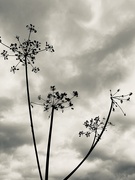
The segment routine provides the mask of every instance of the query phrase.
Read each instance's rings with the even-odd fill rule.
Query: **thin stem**
[[[44,105],[39,103],[31,102],[31,104],[40,105],[40,106],[44,106]]]
[[[50,125],[49,133],[48,140],[47,150],[46,161],[45,177],[45,180],[48,180],[49,174],[49,165],[50,151],[51,144],[52,130],[53,124],[54,110],[54,106],[52,106],[51,118]]]
[[[14,56],[16,55],[7,55],[11,57],[12,56],[16,57]]]
[[[16,65],[15,67],[16,67],[20,64],[20,60]]]
[[[104,132],[110,117],[113,106],[113,101],[111,98],[111,104],[110,108],[106,121],[102,130],[95,143],[91,143],[93,144],[92,145],[85,157],[83,159],[76,167],[70,174],[63,179],[64,180],[66,180],[70,178],[76,171],[83,163],[88,157],[94,149],[97,144],[101,138],[101,136],[102,136]],[[95,137],[94,136],[94,141],[93,142],[95,141]]]
[[[36,52],[38,53],[46,50],[46,48],[45,48],[43,49],[42,49]]]
[[[91,147],[94,145],[96,138],[97,134],[97,130],[94,135],[93,141]]]
[[[40,180],[43,180],[40,166],[38,155],[36,144],[36,140],[34,131],[33,122],[31,109],[31,105],[30,101],[31,103],[30,98],[29,88],[28,75],[27,62],[27,58],[25,55],[25,66],[26,80],[27,95],[28,102],[29,114],[30,118],[30,122],[32,134],[33,141],[35,152],[37,163],[38,168],[39,172]]]
[[[30,64],[33,69],[34,67],[30,59],[29,58],[28,56],[27,60],[28,58],[28,64]]]
[[[130,95],[128,94],[125,95],[121,96],[123,95],[118,96],[114,96],[113,98],[117,98],[115,99],[126,97]]]
[[[118,106],[120,110],[121,110],[123,114],[125,114],[123,110],[119,104],[115,101],[113,99],[113,104],[114,102],[115,106]]]
[[[5,44],[1,42],[1,44],[10,49],[10,47]]]
[[[32,29],[30,29],[28,37],[28,41],[27,39],[28,42],[30,40],[31,30]]]
[[[23,53],[21,52],[19,53],[23,54],[24,52],[24,51],[23,47],[19,38],[16,40],[18,40],[21,50],[22,48]]]

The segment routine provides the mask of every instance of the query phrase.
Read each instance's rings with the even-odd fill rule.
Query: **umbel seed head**
[[[64,92],[62,93],[58,91],[57,90],[55,86],[50,86],[50,88],[51,92],[49,93],[48,94],[46,98],[42,98],[42,96],[40,95],[38,96],[38,100],[43,101],[39,104],[40,103],[33,103],[32,101],[32,104],[36,104],[40,105],[44,107],[44,111],[48,111],[49,109],[54,108],[56,110],[60,110],[58,109],[62,110],[63,113],[65,108],[69,108],[69,106],[72,110],[74,109],[73,105],[72,100],[74,97],[78,97],[78,93],[77,91],[73,91],[72,96],[70,97],[68,97],[67,93]]]
[[[36,56],[39,53],[43,51],[47,51],[54,52],[54,48],[46,42],[46,46],[43,48],[41,48],[41,43],[39,41],[35,40],[31,40],[31,34],[37,32],[34,25],[31,24],[26,26],[29,32],[28,35],[27,40],[24,40],[22,43],[19,36],[16,36],[17,43],[11,43],[9,46],[3,43],[0,37],[0,43],[3,45],[13,53],[14,54],[9,54],[7,50],[2,50],[4,51],[0,54],[4,57],[4,60],[8,60],[9,56],[15,56],[18,63],[16,65],[12,66],[10,71],[14,73],[17,72],[15,71],[20,69],[18,68],[17,68],[20,63],[24,66],[25,66],[27,62],[27,64],[31,65],[32,69],[32,73],[33,72],[37,73],[40,69],[33,64],[35,64]]]

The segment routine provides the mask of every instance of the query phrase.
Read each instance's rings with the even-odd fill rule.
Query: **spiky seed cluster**
[[[85,127],[89,129],[90,130],[86,132],[82,131],[79,132],[79,137],[82,137],[80,136],[85,135],[87,137],[89,137],[94,131],[96,139],[99,135],[98,130],[100,129],[101,131],[104,127],[104,122],[105,118],[104,117],[102,121],[101,122],[98,115],[96,118],[95,116],[95,118],[88,121],[87,119],[84,123]],[[113,95],[110,89],[110,97],[113,104],[112,111],[116,111],[115,110],[116,107],[120,108],[120,109],[124,115],[125,117],[126,115],[123,110],[119,104],[120,101],[121,105],[124,101],[130,101],[130,95],[131,97],[133,93],[131,91],[129,94],[123,95],[117,95],[117,93],[121,91],[120,90],[119,88]],[[107,126],[109,125],[114,126],[110,121],[109,123],[108,121]]]
[[[120,108],[120,109],[124,115],[125,117],[126,115],[126,114],[123,110],[119,104],[120,103],[121,104],[125,101],[130,101],[130,95],[131,97],[133,93],[131,91],[129,94],[123,95],[116,95],[119,91],[120,93],[120,89],[118,89],[113,95],[110,89],[110,97],[113,103],[113,109],[111,110],[115,111],[115,108],[118,108],[116,107]]]
[[[33,103],[32,101],[32,104],[36,104],[44,106],[44,111],[48,111],[49,109],[53,107],[56,111],[57,110],[61,109],[63,113],[64,111],[64,109],[70,107],[73,111],[74,107],[73,109],[73,104],[71,100],[75,97],[78,97],[78,93],[77,91],[73,91],[72,93],[72,97],[69,98],[67,95],[67,93],[63,92],[65,93],[61,93],[57,91],[55,86],[50,86],[50,88],[51,92],[48,94],[46,99],[43,99],[40,94],[38,97],[38,98],[40,101],[44,101],[43,102],[39,104],[40,103]]]
[[[99,134],[98,131],[98,130],[102,130],[104,126],[104,122],[105,118],[103,118],[102,122],[99,117],[99,116],[98,116],[93,119],[92,117],[90,120],[86,120],[83,125],[90,130],[86,131],[87,132],[81,131],[79,133],[79,137],[81,137],[83,135],[87,136],[85,137],[90,137],[90,135],[94,132],[96,135],[97,138]]]
[[[26,29],[27,27],[29,31],[32,32],[36,33],[38,31],[36,30],[34,25],[30,24],[31,25],[26,25]]]
[[[4,58],[4,60],[8,60],[8,57],[11,56],[16,56],[16,60],[20,61],[17,64],[17,65],[11,67],[11,72],[15,73],[16,70],[19,70],[18,66],[21,62],[23,66],[24,64],[25,66],[25,61],[32,66],[32,71],[36,73],[40,70],[40,69],[34,66],[35,61],[35,57],[39,52],[43,51],[47,51],[54,52],[54,50],[53,46],[51,46],[46,42],[45,48],[41,49],[41,43],[38,41],[29,39],[31,38],[31,34],[32,32],[35,33],[37,32],[34,25],[31,24],[26,26],[29,31],[28,37],[26,41],[25,39],[24,42],[21,42],[19,36],[16,36],[17,42],[18,43],[11,43],[10,46],[8,46],[2,42],[1,38],[0,41],[0,43],[9,49],[15,54],[9,56],[8,51],[4,50],[3,51],[1,54]]]

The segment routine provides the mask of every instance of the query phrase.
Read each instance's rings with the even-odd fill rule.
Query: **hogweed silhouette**
[[[0,54],[4,57],[4,60],[9,60],[7,59],[11,56],[15,56],[18,63],[16,65],[12,66],[10,71],[14,73],[15,73],[15,71],[19,70],[18,64],[19,66],[20,62],[23,66],[26,66],[26,64],[30,64],[32,68],[32,71],[36,73],[40,70],[39,67],[34,66],[37,54],[43,51],[47,51],[54,52],[54,48],[46,42],[45,48],[41,49],[41,43],[39,41],[35,40],[31,40],[31,34],[33,33],[37,33],[37,30],[36,30],[34,25],[30,24],[31,25],[27,25],[26,27],[29,31],[28,37],[26,41],[25,39],[22,43],[19,36],[16,36],[17,43],[11,43],[10,46],[7,45],[2,42],[1,37],[0,38],[0,43],[11,51],[14,54],[9,54],[7,50],[2,50],[4,51]]]
[[[116,108],[119,108],[125,116],[127,116],[126,115],[120,105],[121,104],[125,101],[130,101],[130,97],[133,93],[132,92],[128,94],[124,95],[117,95],[117,93],[121,91],[120,90],[119,88],[113,95],[110,89],[110,95],[111,103],[109,111],[106,120],[104,117],[101,121],[99,117],[100,116],[98,116],[93,119],[92,117],[90,120],[86,120],[83,125],[89,130],[87,131],[80,131],[79,133],[79,137],[83,136],[84,134],[87,137],[91,137],[91,134],[94,133],[93,141],[92,142],[88,152],[84,158],[82,160],[76,167],[76,168],[67,175],[63,180],[66,180],[70,178],[78,169],[84,162],[92,152],[98,143],[106,129],[108,125],[112,125],[113,127],[113,123],[108,120],[110,120],[110,116],[112,111],[114,112]]]
[[[0,43],[12,52],[12,54],[9,54],[7,50],[2,50],[4,51],[0,54],[4,57],[4,60],[9,60],[7,59],[11,56],[15,56],[17,61],[18,61],[17,64],[11,67],[10,71],[14,73],[19,70],[19,64],[21,64],[24,66],[25,66],[26,87],[27,93],[28,106],[29,112],[30,122],[32,134],[33,141],[35,152],[37,163],[40,179],[43,180],[41,171],[39,159],[37,150],[36,141],[34,130],[33,120],[32,116],[31,107],[30,101],[31,102],[30,98],[29,83],[28,73],[28,69],[27,65],[31,65],[32,69],[33,72],[37,73],[40,69],[33,64],[35,64],[36,56],[39,53],[43,51],[47,51],[54,52],[54,48],[46,42],[45,48],[41,49],[41,44],[39,41],[35,40],[31,40],[31,34],[33,33],[37,33],[37,30],[36,30],[34,25],[30,24],[31,25],[27,25],[26,27],[28,30],[29,31],[27,39],[22,42],[21,41],[19,36],[16,36],[17,43],[12,43],[8,46],[9,45],[4,44],[0,36]]]
[[[48,94],[46,99],[42,98],[42,97],[40,94],[38,97],[39,101],[41,101],[41,103],[39,103],[31,102],[31,106],[33,107],[33,104],[40,105],[44,107],[44,111],[48,111],[51,110],[50,121],[50,125],[48,139],[47,151],[46,160],[45,176],[45,180],[48,180],[49,174],[49,165],[50,151],[51,145],[52,133],[54,117],[54,111],[56,111],[61,110],[63,113],[65,108],[71,108],[72,110],[74,109],[73,105],[72,100],[74,97],[78,97],[78,93],[77,91],[73,91],[72,94],[73,95],[69,98],[65,92],[63,93],[59,93],[61,92],[57,91],[55,86],[51,86],[50,88],[51,92]]]

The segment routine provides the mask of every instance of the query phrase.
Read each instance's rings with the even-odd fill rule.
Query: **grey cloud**
[[[130,120],[127,116],[127,118],[124,116],[117,116],[113,117],[113,115],[110,120],[115,126],[113,127],[108,127],[107,130],[109,131],[105,132],[104,131],[103,138],[104,136],[108,136],[110,135],[109,130],[112,130],[112,133],[115,135],[112,137],[110,137],[110,142],[107,143],[109,144],[104,145],[104,140],[102,143],[102,137],[101,139],[95,148],[87,159],[87,161],[93,161],[97,159],[101,159],[102,161],[106,161],[112,159],[117,159],[117,154],[115,153],[112,154],[111,151],[111,149],[108,149],[108,145],[109,147],[111,143],[112,148],[117,144],[126,133],[131,132],[130,137],[128,138],[132,137],[132,134],[134,134],[134,128],[133,123],[134,125],[134,120],[131,118]],[[91,147],[91,143],[93,139],[92,137],[88,138],[84,137],[80,137],[84,140],[82,141],[79,137],[78,141],[75,137],[72,141],[72,148],[76,151],[80,153],[79,157],[81,158],[85,157],[88,152],[90,147]],[[115,143],[113,140],[115,137]],[[83,128],[84,132],[86,129]],[[83,144],[83,145],[81,144],[82,142]],[[117,136],[116,134],[117,132]],[[126,146],[125,147],[126,149]]]
[[[135,174],[135,162],[128,161],[128,159],[125,161],[118,161],[116,165],[115,163],[115,167],[114,165],[113,170],[114,174],[117,174],[125,176],[126,174],[126,176]]]
[[[65,6],[69,8],[66,9],[68,9],[67,14],[68,12],[68,15],[76,19],[88,22],[90,21],[92,16],[91,7],[90,3],[86,0],[85,2],[81,0],[77,1],[79,0],[73,0],[72,3],[70,1],[66,0],[67,1],[64,1],[62,5],[64,9]],[[73,4],[77,5],[78,6],[73,6]]]
[[[83,171],[82,173],[81,168],[70,178],[74,180],[80,179],[87,180],[89,179],[96,180],[102,179],[107,180],[113,180],[117,179],[120,180],[121,178],[125,180],[128,180],[133,179],[134,175],[135,167],[135,163],[131,162],[127,160],[128,161],[114,160],[114,159],[106,161],[100,161],[99,159],[97,160],[101,162],[96,164],[98,165],[96,167],[95,164],[97,162],[91,161],[91,163],[92,165],[92,162],[94,167],[90,166],[92,167],[87,172]]]
[[[5,111],[11,110],[14,106],[14,100],[7,97],[0,97],[0,113],[4,112]]]
[[[115,154],[111,149],[110,147],[108,150],[107,146],[105,146],[101,147],[103,146],[99,144],[89,157],[88,159],[87,157],[87,164],[88,162],[94,165],[97,162],[95,161],[100,161],[100,163],[99,167],[93,169],[93,168],[88,171],[87,170],[88,175],[83,174],[81,178],[82,179],[88,179],[88,177],[91,177],[93,179],[98,180],[100,176],[101,177],[103,177],[100,179],[112,179],[110,180],[121,179],[123,176],[123,180],[132,179],[134,179],[135,173],[134,175],[135,169],[135,164],[134,160],[130,160],[124,156],[124,153],[122,156],[122,149],[120,155],[116,150]],[[81,148],[83,145],[78,146],[80,147],[81,153],[80,159],[84,157],[87,153],[86,152],[86,148]],[[111,146],[113,150],[113,142],[111,145],[107,145],[110,146]],[[76,175],[74,175],[78,178],[80,178]],[[78,171],[74,174],[77,174]],[[102,143],[101,141],[100,143]],[[108,151],[109,150],[111,151]],[[81,167],[80,168],[81,170]],[[96,172],[93,172],[94,171]]]
[[[99,92],[102,88],[108,88],[113,85],[123,80],[126,76],[127,69],[124,65],[120,64],[119,59],[112,59],[117,57],[116,53],[119,52],[123,55],[122,51],[126,49],[131,48],[130,47],[134,40],[134,32],[135,28],[134,24],[134,20],[131,21],[123,27],[120,27],[118,31],[113,35],[106,35],[102,37],[103,41],[103,44],[98,46],[93,49],[95,50],[88,49],[88,50],[73,58],[73,57],[69,55],[68,60],[79,70],[79,74],[72,77],[72,73],[69,79],[65,76],[57,77],[62,73],[59,65],[58,65],[56,71],[56,65],[52,58],[51,62],[55,65],[47,67],[49,62],[50,61],[46,61],[46,72],[41,72],[43,76],[46,76],[46,79],[49,79],[47,83],[52,82],[58,83],[57,84],[62,87],[67,87],[67,86],[75,88],[79,91],[84,91],[88,93],[95,93]],[[44,11],[49,14],[50,11],[57,14],[60,8],[62,12],[62,8],[67,4],[67,11],[62,13],[66,16],[64,24],[66,25],[64,29],[69,32],[67,35],[65,31],[61,31],[61,34],[64,33],[60,40],[60,41],[64,41],[68,40],[70,36],[72,41],[76,42],[77,45],[79,43],[75,41],[80,41],[81,36],[83,41],[89,35],[83,28],[78,26],[74,20],[84,18],[83,21],[88,20],[87,17],[92,17],[91,10],[89,15],[82,10],[82,8],[89,7],[86,2],[86,4],[79,0],[79,6],[75,8],[75,12],[73,6],[69,2],[63,3],[59,6],[59,2],[55,3],[52,1],[48,4],[44,3],[34,2],[33,6],[29,6],[33,1],[24,3],[17,3],[19,10],[16,9],[17,12],[26,5],[25,10],[32,11],[33,7],[38,7],[42,5],[40,12],[42,12],[44,7],[52,7]],[[7,14],[10,13],[11,10],[16,1],[10,5],[10,4],[3,3],[7,1],[3,1],[2,5],[9,8],[9,12],[7,8]],[[104,67],[100,62],[104,62],[107,57],[106,64],[105,62]],[[112,66],[112,61],[117,64]],[[80,12],[85,13],[80,15]],[[110,60],[110,54],[112,57]],[[66,65],[63,63],[63,67]],[[51,67],[53,69],[47,69]],[[14,14],[10,17],[15,16]],[[62,61],[62,59],[59,63],[60,64]],[[71,28],[75,28],[75,31],[73,29]],[[56,54],[56,59],[58,58]],[[29,17],[27,14],[26,12],[27,17]],[[36,13],[33,15],[36,16]],[[71,19],[69,18],[71,15]],[[56,31],[58,32],[58,28]],[[77,38],[76,40],[73,38]]]
[[[127,117],[123,116],[117,115],[117,117],[113,117],[111,118],[112,120],[111,121],[115,124],[115,128],[117,132],[118,130],[118,133],[122,134],[127,132],[132,131],[135,124],[134,119],[132,118],[130,118],[130,114],[128,114],[129,113],[125,111],[127,110],[124,110],[127,114]]]
[[[127,53],[128,49],[128,48],[132,47],[132,43],[134,42],[135,37],[134,35],[135,27],[134,23],[135,21],[134,19],[131,21],[123,27],[114,35],[106,35],[105,38],[105,43],[101,49],[98,49],[98,51],[96,51],[92,54],[95,55],[96,53],[96,57],[98,61],[100,61],[104,59],[104,58],[110,54],[117,52],[121,50],[122,51],[121,54],[123,54],[123,52],[125,49]]]
[[[109,152],[110,148],[109,150],[106,145],[102,145],[103,141],[102,143],[102,139],[94,149],[87,159],[87,161],[95,163],[93,162],[98,159],[99,159],[103,161],[107,161],[111,159],[115,158],[115,154],[112,154],[110,150]],[[73,150],[74,148],[76,152],[79,152],[79,156],[77,156],[81,159],[83,159],[87,154],[88,153],[91,146],[91,143],[92,139],[88,139],[87,137],[87,140],[84,136],[83,142],[81,140],[81,142],[76,140],[76,142],[74,139],[72,146]],[[82,144],[80,143],[82,142]]]
[[[77,35],[80,32],[78,31],[82,32],[81,29],[81,25],[79,25],[79,22],[89,22],[92,18],[93,16],[90,3],[86,0],[85,3],[81,0],[73,0],[72,2],[67,0],[63,1],[57,1],[56,5],[53,0],[52,3],[52,9],[50,17],[50,23],[54,22],[53,23],[50,27],[54,27],[54,24],[56,29],[56,30],[60,36],[63,43],[65,38],[66,40],[71,37],[74,39]],[[62,29],[63,27],[64,25],[64,29]],[[55,8],[55,9],[53,8],[54,6]],[[78,26],[79,30],[77,28]],[[84,30],[83,27],[82,29]],[[76,35],[74,34],[77,33]],[[76,5],[77,3],[77,7]],[[59,21],[60,20],[62,21]],[[54,30],[55,32],[55,29]],[[59,34],[60,33],[62,34]]]
[[[123,51],[127,50],[126,51],[128,54],[128,49],[130,49],[134,41],[134,35],[135,27],[133,22],[131,22],[127,25],[126,25],[125,29],[123,29],[115,35],[111,37],[107,36],[103,38],[105,38],[103,46],[100,48],[97,47],[94,52],[89,51],[75,58],[73,62],[77,67],[81,73],[75,77],[71,80],[72,85],[76,85],[87,89],[91,89],[92,92],[96,92],[97,89],[99,89],[111,86],[121,81],[126,78],[129,67],[132,67],[132,63],[127,67],[124,66],[119,59],[116,54],[118,52],[124,57]],[[104,66],[100,63],[105,63]]]
[[[33,0],[28,1],[24,0],[20,1],[14,0],[11,2],[10,0],[0,1],[0,9],[1,21],[4,26],[6,31],[14,32],[15,31],[16,33],[16,30],[22,32],[22,25],[27,25],[27,23],[34,23],[38,25],[40,24],[40,26],[45,19],[45,18],[49,18],[47,14],[50,8],[49,8],[53,1],[47,2],[41,0],[37,1]],[[10,30],[8,29],[9,27],[10,29]]]
[[[30,0],[28,1],[24,0],[20,1],[14,0],[11,2],[10,0],[0,1],[0,20],[2,27],[3,25],[4,33],[9,37],[10,37],[12,33],[13,35],[17,33],[17,35],[24,34],[24,26],[25,26],[30,23],[31,23],[37,26],[35,27],[40,27],[40,33],[47,37],[50,30],[50,27],[55,28],[51,25],[56,25],[60,22],[62,22],[58,20],[61,19],[62,19],[64,16],[66,20],[64,24],[65,28],[65,36],[67,33],[67,37],[68,39],[71,35],[71,38],[76,37],[75,34],[76,32],[80,33],[77,30],[78,26],[75,21],[78,20],[84,21],[88,21],[91,16],[90,6],[89,6],[85,3],[82,1],[77,2],[79,1],[74,0],[74,2],[65,1],[59,2],[61,1],[53,1],[55,0],[46,1],[38,0],[40,1]],[[78,6],[73,6],[73,3],[78,4]],[[56,32],[57,26],[56,28],[52,30]],[[66,36],[62,37],[66,39]],[[61,31],[62,35],[63,31]],[[73,37],[73,33],[74,31],[74,35]],[[66,5],[66,10],[65,8]],[[44,38],[43,36],[42,39]]]
[[[128,67],[122,64],[122,60],[127,58],[133,46],[134,41],[135,23],[134,19],[130,19],[128,23],[126,21],[119,25],[113,33],[107,34],[109,32],[97,32],[97,38],[95,34],[94,44],[89,43],[90,36],[93,36],[92,31],[83,26],[80,22],[86,23],[91,21],[93,17],[92,11],[90,6],[82,0],[83,1],[74,0],[71,2],[67,0],[65,1],[46,1],[24,0],[20,1],[14,0],[4,0],[0,2],[0,20],[2,28],[0,31],[9,39],[14,36],[19,35],[25,36],[25,26],[30,23],[34,24],[40,32],[37,36],[42,43],[45,43],[44,38],[51,37],[56,43],[56,52],[52,55],[44,56],[46,60],[41,62],[41,70],[40,75],[42,75],[44,82],[39,89],[41,93],[48,89],[50,85],[55,85],[58,89],[67,91],[78,90],[81,95],[84,99],[93,98],[103,90],[108,89],[126,79],[129,70],[132,65],[127,62]],[[77,172],[71,179],[75,180],[80,179],[89,180],[87,179],[97,180],[101,179],[106,180],[120,180],[123,175],[123,180],[127,176],[128,180],[135,179],[133,174],[134,164],[128,161],[117,160],[118,155],[114,156],[103,148],[97,147],[87,162],[93,162],[93,165],[97,159],[102,162],[98,170],[90,171],[86,173],[82,173],[80,177]],[[31,133],[30,132],[29,125],[8,124],[3,121],[0,125],[0,152],[10,153],[14,150],[26,144],[28,145],[32,145]],[[125,133],[131,129],[134,123],[131,119],[127,121],[118,117],[115,126],[118,126],[118,130]],[[26,179],[37,179],[37,174],[35,174],[35,167],[30,166],[30,169],[25,167],[16,171],[23,175],[22,176],[21,180]],[[75,145],[70,148],[80,153],[79,158],[85,155],[87,151],[87,147],[76,141]],[[6,98],[1,100],[1,104],[0,111],[2,112],[12,108],[13,102]],[[67,61],[69,61],[72,67],[72,71],[77,70],[77,72],[74,76],[71,72],[66,71],[67,65]],[[31,93],[32,99],[36,94],[36,89],[34,89],[35,80],[31,83],[32,95]],[[63,179],[61,177],[52,176],[53,179]],[[66,50],[66,52],[63,56],[63,46]],[[41,55],[39,59],[44,59]],[[111,21],[110,20],[110,16],[106,17]],[[1,119],[4,116],[0,115]],[[22,99],[25,99],[23,95]],[[121,126],[121,121],[123,122]]]
[[[106,180],[115,180],[115,179],[112,174],[111,172],[106,172],[106,170],[101,168],[102,169],[97,169],[99,170],[91,173],[84,174],[84,177],[82,174],[80,178],[80,176],[76,178],[72,179],[75,180],[79,179],[82,180],[89,180],[87,179],[98,180],[100,179],[103,180],[101,179]]]
[[[103,42],[102,46],[99,42],[99,46],[95,47],[94,50],[90,49],[74,57],[70,54],[67,61],[70,61],[73,66],[77,69],[79,73],[73,77],[71,73],[68,78],[64,74],[64,68],[66,63],[59,59],[56,51],[56,56],[51,57],[51,61],[53,65],[47,65],[51,62],[47,59],[45,63],[45,68],[44,72],[41,71],[42,76],[45,77],[48,82],[49,86],[54,82],[58,84],[61,88],[66,87],[70,89],[76,89],[81,92],[89,94],[98,93],[104,88],[109,88],[113,85],[123,80],[127,75],[127,69],[119,60],[117,56],[117,52],[120,52],[124,56],[122,51],[129,51],[126,49],[130,48],[130,47],[134,40],[134,32],[135,28],[134,23],[130,21],[130,22],[116,32],[115,35],[106,35],[102,38]],[[73,14],[73,8],[70,3],[66,2],[68,7],[66,12],[63,12],[66,17],[64,22],[66,26],[65,27],[66,31],[61,31],[61,34],[64,33],[58,41],[67,41],[67,45],[71,35],[71,41],[78,44],[78,40],[83,42],[89,34],[81,27],[73,20],[81,19],[81,17],[84,17],[84,20],[93,15],[89,14],[85,18],[85,13],[80,16],[79,13],[80,11],[84,12],[78,6]],[[54,13],[58,14],[58,9],[60,9],[58,5],[60,3],[55,3],[49,2],[53,4],[51,11],[53,15],[53,9],[54,9]],[[36,7],[41,6],[38,2]],[[81,7],[87,7],[87,2],[86,4]],[[58,62],[54,61],[54,57]],[[63,76],[59,75],[63,72]],[[82,2],[80,0],[80,7]],[[64,3],[60,6],[63,7]],[[20,4],[17,5],[21,8]],[[73,29],[71,28],[75,28],[75,32]],[[66,32],[70,31],[66,35]],[[69,18],[71,15],[72,19]],[[57,33],[59,32],[57,28]],[[63,71],[62,67],[63,65]]]
[[[61,26],[65,25],[64,26],[64,32],[63,30],[62,32],[60,27],[59,31],[61,31],[61,36],[60,36],[62,41],[66,47],[66,44],[68,44],[63,42],[65,42],[71,43],[71,45],[72,47],[72,43],[75,43],[76,41],[76,45],[77,45],[81,44],[83,39],[87,37],[87,34],[83,27],[79,24],[80,20],[82,22],[87,22],[91,21],[91,20],[93,16],[91,9],[90,3],[87,1],[85,1],[85,4],[82,0],[76,1],[78,0],[73,0],[72,3],[69,1],[64,1],[61,6],[62,6],[62,10],[64,8],[65,10],[65,12],[63,11],[63,15],[65,20]],[[76,5],[72,6],[74,5],[72,4],[77,4],[77,7]],[[66,10],[64,7],[66,6],[67,7]],[[58,11],[57,13],[59,13]]]
[[[92,161],[91,164],[91,168],[87,169],[89,170],[83,170],[82,172],[81,167],[70,177],[70,179],[75,180],[89,180],[87,179],[97,180],[101,179],[102,180],[102,179],[107,180],[115,180],[115,175],[114,175],[112,171],[111,173],[111,167],[110,169],[111,162],[104,162],[100,163],[95,166],[94,161],[93,164],[93,168],[92,165]],[[63,177],[65,177],[69,174],[64,175],[63,173]],[[56,178],[57,180],[57,177],[54,177],[54,179]]]
[[[19,180],[25,180],[23,179],[29,180],[30,179],[37,180],[38,178],[38,174],[37,167],[31,164],[31,166],[30,164],[28,168],[27,164],[26,164],[24,165],[22,166],[24,167],[18,167],[14,170],[16,170],[16,172],[20,173],[21,177]]]
[[[25,124],[16,124],[18,123],[11,124],[11,123],[9,124],[2,121],[1,123],[0,121],[0,151],[3,152],[7,152],[9,153],[15,150],[19,147],[27,144],[28,145],[32,145],[32,140],[31,133],[29,125],[28,126]],[[40,137],[38,135],[37,140],[38,143],[40,141]]]
[[[56,59],[59,63],[53,60],[56,57],[53,57],[51,61],[52,61],[53,65],[46,67],[44,72],[41,72],[42,76],[50,77],[48,81],[57,83],[59,87],[66,88],[70,88],[76,89],[82,93],[93,94],[99,93],[103,88],[109,89],[113,86],[126,79],[126,78],[130,72],[129,69],[132,69],[132,62],[126,63],[127,65],[123,63],[118,54],[122,57],[128,56],[133,44],[134,40],[134,30],[135,32],[134,19],[127,24],[123,27],[120,27],[118,31],[113,35],[105,35],[102,39],[103,43],[98,45],[93,49],[89,49],[77,55],[70,55],[62,61],[57,59],[57,54]],[[72,73],[67,76],[64,72],[64,68],[66,64],[66,61],[69,61],[72,65],[78,72],[76,75],[72,76]],[[63,76],[60,75],[63,74]]]

